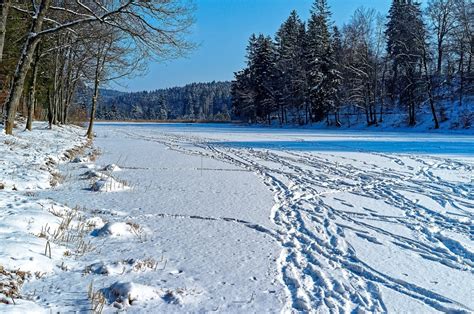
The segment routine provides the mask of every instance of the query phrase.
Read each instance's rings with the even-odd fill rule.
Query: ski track
[[[442,235],[437,230],[445,230],[472,238],[471,224],[474,216],[464,208],[472,209],[474,201],[474,183],[456,184],[444,181],[433,174],[432,169],[440,169],[474,171],[474,165],[434,156],[398,155],[361,151],[390,161],[407,170],[401,171],[372,163],[325,153],[313,154],[295,151],[237,148],[215,143],[202,137],[163,133],[153,136],[123,131],[126,137],[159,143],[173,150],[187,154],[217,159],[256,173],[274,193],[275,202],[270,219],[278,226],[275,230],[230,218],[173,217],[220,220],[239,223],[269,235],[281,244],[282,252],[277,264],[281,282],[286,286],[288,301],[283,310],[290,312],[387,312],[380,286],[391,289],[423,303],[432,309],[445,312],[467,313],[474,310],[466,306],[437,293],[398,278],[394,278],[375,269],[358,258],[355,250],[345,238],[345,233],[352,232],[357,236],[374,244],[382,245],[382,239],[423,258],[451,268],[474,274],[474,254],[457,241]],[[400,211],[398,216],[382,215],[367,208],[365,213],[347,211],[336,209],[325,203],[324,196],[340,194],[348,193],[382,201]],[[448,203],[462,213],[441,213],[416,203],[401,192],[408,192],[427,196],[443,207]],[[400,225],[411,230],[415,237],[409,238],[384,229],[372,223],[379,222]],[[417,172],[412,166],[406,166],[405,160],[423,165]],[[365,164],[363,170],[351,165],[351,161]],[[349,207],[354,207],[343,200],[334,198]],[[343,162],[335,162],[327,157],[333,157]]]

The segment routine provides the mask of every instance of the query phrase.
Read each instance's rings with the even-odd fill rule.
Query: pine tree
[[[292,11],[288,19],[282,25],[276,35],[276,52],[277,56],[275,81],[278,100],[280,121],[282,124],[287,122],[287,109],[292,108],[298,115],[299,123],[303,122],[299,116],[305,103],[306,81],[305,64],[303,47],[305,34],[305,26],[298,16],[296,11]]]
[[[247,122],[256,122],[256,112],[254,87],[252,83],[251,76],[249,67],[245,69],[234,74],[235,80],[232,82],[231,93],[233,108],[233,113],[238,117],[243,118]]]
[[[263,35],[258,35],[253,52],[253,57],[250,61],[250,73],[255,95],[256,115],[260,120],[271,123],[271,115],[275,107],[275,60],[275,49],[274,44],[271,38]]]
[[[332,56],[331,37],[329,29],[330,21],[330,12],[326,0],[316,0],[313,6],[308,24],[306,53],[307,65],[308,89],[308,96],[311,106],[311,117],[313,121],[318,121],[323,119],[331,106],[331,91],[328,87],[331,83],[330,73],[332,70]]]
[[[387,38],[387,50],[392,66],[392,75],[389,90],[392,96],[393,104],[397,101],[397,95],[399,104],[405,105],[408,111],[409,121],[409,125],[412,126],[416,124],[416,109],[420,96],[420,85],[422,81],[421,65],[422,59],[424,42],[420,42],[420,33],[423,33],[425,28],[423,21],[419,3],[416,3],[411,0],[394,0],[389,13],[386,34]]]
[[[339,127],[342,125],[340,121],[339,114],[340,109],[342,102],[342,88],[341,88],[343,80],[342,78],[343,66],[343,51],[342,36],[338,28],[339,27],[334,26],[332,34],[332,54],[330,70],[329,75],[330,101],[331,109],[334,114],[335,122],[334,120],[336,126]]]

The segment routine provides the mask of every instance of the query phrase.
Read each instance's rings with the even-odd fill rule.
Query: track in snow
[[[474,310],[467,305],[459,303],[430,289],[391,275],[365,262],[351,244],[348,235],[357,237],[375,245],[389,244],[433,263],[438,263],[450,269],[466,272],[467,277],[474,274],[474,254],[453,238],[445,236],[441,231],[446,231],[461,237],[470,238],[474,205],[473,183],[454,184],[436,176],[434,170],[462,171],[470,173],[474,168],[471,164],[438,157],[424,157],[366,152],[383,163],[358,160],[326,153],[310,153],[294,151],[236,148],[197,137],[163,133],[151,136],[134,133],[125,133],[128,137],[160,143],[170,148],[184,153],[218,159],[257,173],[275,194],[275,202],[271,217],[277,228],[273,231],[264,230],[281,244],[282,251],[278,264],[280,279],[286,287],[289,298],[284,310],[293,311],[345,311],[363,310],[373,312],[387,312],[381,287],[390,289],[417,301],[435,310],[469,312]],[[365,206],[362,211],[350,210],[357,205],[351,203],[348,195],[380,201],[392,210],[393,214],[387,215]],[[428,198],[440,206],[452,208],[457,212],[435,210],[413,199],[412,195]],[[399,226],[411,232],[412,237],[396,230]],[[334,202],[339,202],[344,206],[333,206]]]

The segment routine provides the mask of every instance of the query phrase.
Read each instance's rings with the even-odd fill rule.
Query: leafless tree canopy
[[[48,55],[47,60],[54,56],[54,72],[52,76],[53,86],[48,95],[50,123],[67,122],[67,111],[78,82],[82,79],[86,82],[88,78],[94,84],[144,71],[148,60],[163,61],[183,56],[194,46],[185,38],[194,22],[192,14],[194,7],[189,1],[171,0],[142,1],[136,0],[120,0],[116,1],[104,0],[34,0],[6,2],[2,7],[2,18],[0,22],[0,45],[5,41],[2,30],[8,20],[8,12],[22,18],[28,22],[30,28],[24,32],[25,40],[14,71],[11,75],[11,86],[5,104],[5,128],[7,135],[12,133],[14,118],[23,94],[27,76],[31,72],[35,54],[38,48],[38,44],[42,42],[40,55]],[[99,72],[96,68],[100,62]]]

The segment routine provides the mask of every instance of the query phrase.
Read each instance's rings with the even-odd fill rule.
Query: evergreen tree
[[[424,42],[420,42],[420,33],[424,32],[425,27],[423,21],[419,3],[416,3],[411,0],[394,0],[389,12],[388,21],[386,32],[387,40],[387,52],[391,62],[392,68],[391,78],[389,88],[394,105],[398,99],[398,103],[405,105],[408,111],[409,123],[412,126],[416,124],[416,109],[420,96],[420,87],[422,80],[421,64],[422,60]]]
[[[294,108],[299,117],[299,113],[301,112],[304,105],[306,88],[305,65],[304,54],[305,26],[298,16],[296,11],[292,11],[288,19],[282,25],[276,35],[276,54],[277,54],[275,82],[276,90],[276,95],[278,99],[280,121],[282,124],[287,122],[287,108]],[[299,122],[303,122],[298,118]]]
[[[256,122],[257,113],[256,115],[255,97],[254,88],[249,68],[245,68],[245,69],[234,74],[235,79],[232,83],[231,92],[232,101],[233,105],[233,112],[236,116],[241,118],[248,122]]]
[[[316,0],[313,6],[308,24],[306,53],[307,65],[308,89],[308,96],[311,106],[311,117],[313,121],[318,121],[323,119],[332,105],[333,98],[331,87],[332,83],[331,72],[333,69],[331,37],[329,29],[330,21],[330,11],[326,0]]]
[[[343,93],[341,85],[343,81],[342,77],[343,69],[343,51],[342,36],[338,28],[334,25],[332,36],[332,55],[329,76],[329,82],[328,86],[331,90],[329,92],[330,96],[330,100],[331,110],[334,114],[335,122],[334,120],[336,126],[339,127],[342,125],[340,121],[339,114],[340,109],[342,104]]]
[[[255,95],[256,114],[258,119],[271,123],[271,114],[275,107],[275,76],[275,49],[274,44],[271,38],[263,35],[259,35],[255,43],[255,47],[253,53],[253,57],[250,61],[250,73]]]

